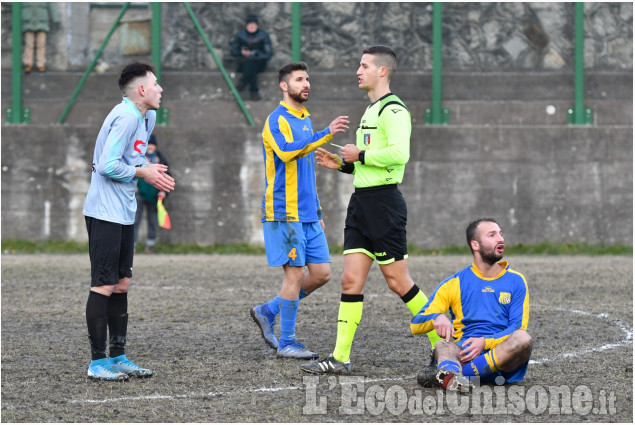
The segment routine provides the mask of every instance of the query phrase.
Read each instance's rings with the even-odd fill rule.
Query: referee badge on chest
[[[371,139],[370,134],[364,134],[364,145],[366,146],[370,145],[371,141]]]

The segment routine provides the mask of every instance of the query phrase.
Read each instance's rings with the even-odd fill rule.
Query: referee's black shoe
[[[351,365],[350,360],[345,362],[341,362],[335,359],[332,354],[326,358],[320,361],[301,365],[300,368],[302,371],[315,374],[351,374]]]

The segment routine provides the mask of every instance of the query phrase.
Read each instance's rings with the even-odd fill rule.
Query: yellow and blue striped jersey
[[[428,301],[411,322],[411,330],[413,334],[427,333],[434,329],[433,321],[440,314],[445,314],[449,309],[455,332],[455,341],[464,340],[471,337],[486,337],[485,350],[491,349],[505,340],[516,330],[526,330],[529,318],[529,293],[526,281],[523,275],[511,269],[506,261],[498,262],[503,268],[500,274],[493,278],[485,278],[474,263],[440,283],[431,295]]]
[[[263,142],[263,153],[265,165],[265,187],[262,204],[262,222],[271,221],[290,221],[308,223],[321,220],[321,209],[317,194],[315,174],[314,150],[333,139],[329,127],[314,134],[311,120],[305,106],[300,110],[296,110],[282,100],[279,106],[270,114],[265,123],[262,134]]]

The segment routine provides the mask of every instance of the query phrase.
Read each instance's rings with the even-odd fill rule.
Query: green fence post
[[[153,65],[154,63],[157,80],[160,86],[162,83],[162,46],[161,42],[162,20],[162,4],[159,2],[153,2],[151,5],[152,14],[151,27],[151,54]],[[156,112],[156,124],[168,125],[169,121],[169,109],[161,107]]]
[[[161,62],[161,20],[162,16],[161,11],[161,3],[153,2],[151,5],[152,14],[151,25],[151,55],[152,61],[155,67],[156,75],[158,83],[161,84],[162,71]]]
[[[72,95],[67,104],[58,121],[59,124],[63,123],[64,120],[82,88],[93,69],[106,46],[109,40],[116,29],[121,19],[126,11],[130,5],[130,2],[124,4],[121,11],[115,21],[112,27],[106,37],[100,48],[96,54],[94,59],[85,72],[78,86]]]
[[[449,109],[442,107],[442,6],[442,2],[435,2],[433,5],[433,64],[432,87],[432,107],[425,110],[425,122],[428,124],[449,124]]]
[[[186,1],[183,4],[187,12],[190,17],[213,58],[220,71],[233,94],[244,115],[248,121],[249,125],[253,127],[255,124],[250,114],[226,70],[222,63],[217,56],[208,38],[190,6]]]
[[[10,124],[18,124],[30,122],[30,108],[22,108],[22,25],[21,16],[22,4],[18,2],[13,2],[12,5],[12,93],[12,106],[6,109],[6,122]]]
[[[301,61],[301,3],[295,1],[292,5],[292,34],[291,45],[292,61],[296,62]]]
[[[574,107],[568,109],[568,124],[583,125],[592,124],[593,121],[592,110],[584,106],[584,40],[584,23],[585,15],[583,2],[577,2],[575,5],[575,76],[574,84],[575,88],[574,103]]]

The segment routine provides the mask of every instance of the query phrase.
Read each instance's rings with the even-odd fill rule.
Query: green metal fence
[[[450,124],[450,111],[442,106],[442,50],[443,2],[434,2],[433,7],[433,41],[432,104],[425,112],[425,123],[432,125]],[[22,124],[31,122],[30,109],[22,107],[22,77],[21,60],[22,52],[21,3],[15,1],[12,5],[12,106],[6,110],[6,123],[11,124]],[[574,106],[567,111],[569,124],[578,125],[593,124],[592,109],[584,106],[584,2],[578,2],[575,6],[575,91]],[[221,61],[220,61],[189,3],[184,1],[183,5],[230,89],[249,125],[254,126],[254,121]],[[95,56],[69,100],[57,123],[63,123],[78,95],[126,11],[131,7],[146,7],[138,4],[133,5],[129,2],[123,4],[103,3],[108,7],[122,7],[120,12]],[[161,83],[162,74],[161,61],[161,3],[155,2],[151,3],[152,14],[151,31],[152,60],[156,68],[157,80]],[[292,37],[291,46],[292,60],[301,61],[301,2],[293,2],[292,7]],[[169,124],[169,110],[161,107],[157,114],[157,124]]]

